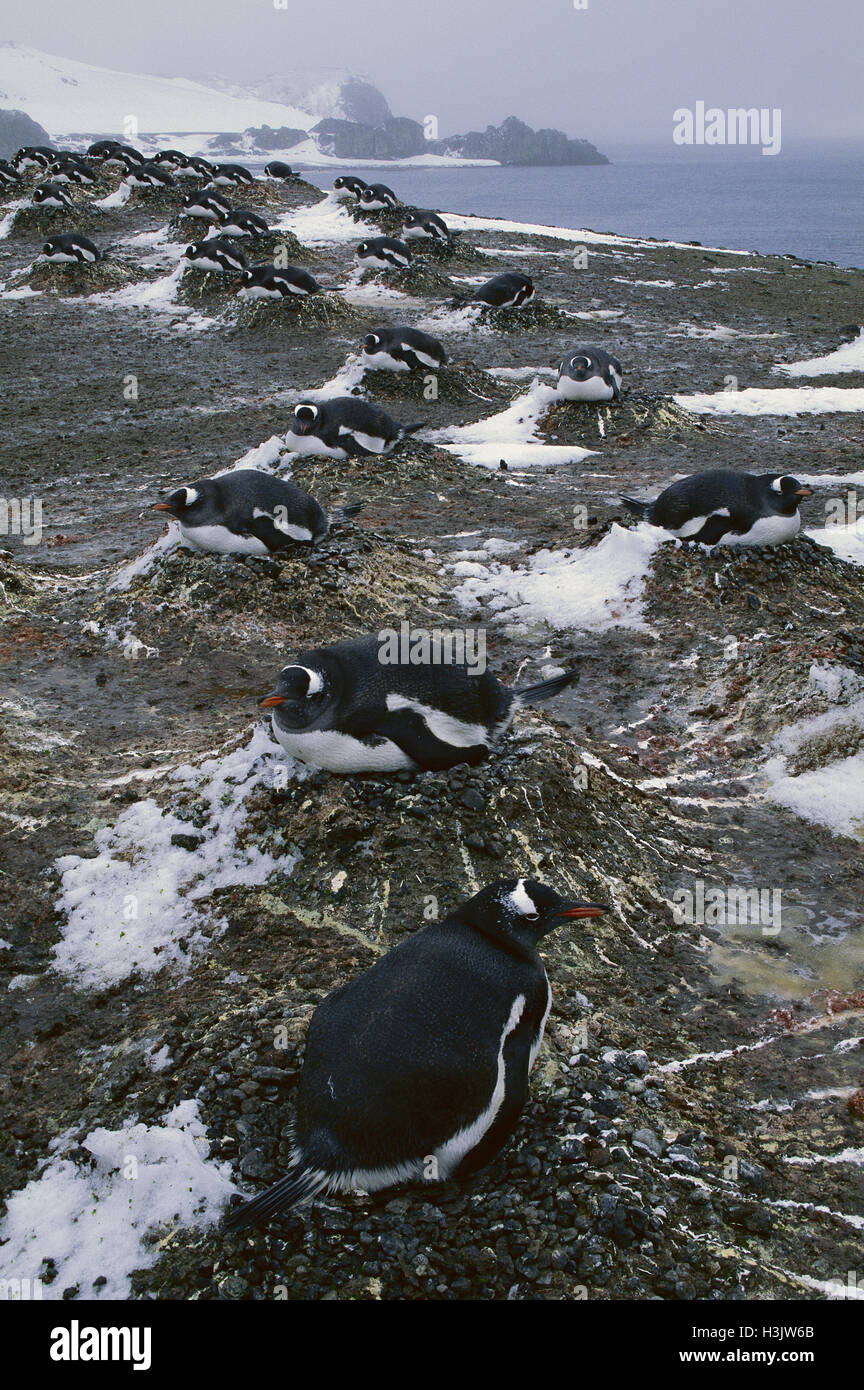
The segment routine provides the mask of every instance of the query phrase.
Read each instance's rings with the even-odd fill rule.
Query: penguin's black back
[[[435,664],[386,663],[378,659],[385,649],[376,635],[353,639],[303,653],[292,664],[338,672],[340,680],[339,723],[349,728],[355,720],[358,727],[378,712],[387,711],[387,694],[405,697],[464,720],[489,727],[498,723],[509,711],[515,693],[502,685],[488,668],[481,674],[472,674],[467,665],[454,662]]]
[[[328,531],[328,517],[326,512],[314,498],[291,482],[255,469],[235,469],[228,473],[192,485],[212,500],[213,521],[217,518],[238,534],[243,533],[256,508],[272,516],[276,507],[285,508],[284,520],[292,524],[308,527],[314,539],[320,539]]]
[[[311,1021],[297,1099],[296,1141],[306,1165],[328,1169],[385,1168],[403,1159],[424,1157],[477,1119],[489,1104],[495,1085],[502,1037],[519,994],[525,999],[519,1026],[533,1036],[538,1031],[547,1006],[548,986],[538,953],[516,953],[454,916],[424,929],[397,946],[357,979],[332,993],[318,1008]]]
[[[725,469],[715,469],[702,472],[677,480],[664,490],[651,506],[647,515],[653,524],[674,530],[695,517],[706,516],[722,508],[728,508],[732,516],[753,520],[767,511],[766,502],[771,499],[762,476]]]

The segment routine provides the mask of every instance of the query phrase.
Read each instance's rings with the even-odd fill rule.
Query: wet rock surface
[[[4,677],[2,789],[7,831],[0,983],[4,991],[0,1186],[7,1197],[34,1177],[58,1134],[87,1171],[81,1142],[94,1127],[161,1122],[168,1107],[195,1097],[212,1147],[248,1193],[284,1172],[295,1081],[315,1003],[421,924],[431,894],[441,914],[490,879],[524,873],[612,906],[609,915],[543,943],[555,1000],[529,1103],[509,1147],[473,1182],[327,1199],[258,1233],[228,1240],[215,1228],[157,1228],[160,1257],[132,1281],[136,1297],[243,1299],[818,1298],[860,1261],[861,1164],[822,1160],[862,1146],[861,844],[773,805],[761,780],[772,743],[789,725],[837,707],[810,680],[813,664],[864,676],[863,572],[805,536],[776,552],[656,550],[645,583],[643,628],[559,629],[479,608],[493,670],[515,684],[541,679],[544,666],[581,664],[581,682],[548,708],[525,714],[485,766],[432,775],[345,779],[292,770],[234,790],[247,815],[237,835],[280,865],[266,883],[225,886],[202,898],[199,931],[164,969],[89,990],[51,964],[63,929],[56,857],[95,854],[95,836],[145,796],[180,820],[175,847],[193,863],[214,824],[197,783],[177,785],[171,770],[245,747],[258,721],[255,703],[292,652],[403,621],[451,627],[465,621],[449,565],[493,536],[515,544],[507,563],[522,565],[543,548],[591,551],[625,518],[618,494],[651,496],[675,476],[709,466],[838,476],[861,469],[861,415],[701,418],[672,401],[676,393],[783,384],[773,366],[834,350],[860,311],[861,273],[790,260],[643,244],[591,243],[586,270],[574,268],[575,240],[485,230],[474,235],[489,275],[517,267],[534,275],[541,302],[469,327],[458,317],[439,330],[451,360],[431,401],[417,378],[369,373],[363,386],[401,420],[465,425],[503,409],[531,380],[490,376],[489,369],[553,368],[574,342],[601,342],[626,365],[621,408],[557,406],[541,420],[538,437],[595,450],[577,465],[485,471],[416,438],[383,460],[295,460],[290,475],[328,506],[363,503],[318,549],[252,562],[165,549],[121,588],[110,587],[160,531],[147,506],[163,490],[219,470],[285,427],[293,400],[331,380],[374,322],[412,322],[447,307],[437,289],[410,301],[339,302],[343,316],[272,335],[238,320],[195,333],[184,315],[111,310],[52,295],[0,302],[4,380],[0,452],[6,493],[43,499],[43,543],[8,536],[0,560],[0,664]],[[790,916],[779,935],[674,919],[671,894],[694,881],[782,888]],[[792,770],[825,766],[860,747],[853,716],[794,751]],[[170,214],[139,199],[101,214],[113,245],[165,226]],[[354,243],[319,247],[321,280],[348,275]],[[13,234],[0,243],[0,275],[8,283],[33,248]],[[311,205],[316,195],[291,184],[278,205]],[[821,496],[803,503],[804,526],[823,524]],[[170,1065],[153,1071],[151,1049],[167,1049]]]

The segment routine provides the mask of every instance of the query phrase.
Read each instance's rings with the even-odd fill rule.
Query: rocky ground
[[[109,279],[29,269],[46,233],[46,215],[12,222],[0,244],[0,275],[16,296],[0,299],[2,496],[43,499],[43,543],[9,535],[0,562],[4,822],[0,1186],[7,1197],[39,1175],[51,1145],[88,1171],[87,1135],[137,1120],[156,1127],[175,1104],[197,1099],[211,1149],[249,1192],[280,1174],[307,1019],[318,1000],[420,924],[430,895],[444,912],[488,880],[523,873],[612,906],[609,915],[544,943],[555,1001],[530,1100],[512,1144],[473,1183],[326,1200],[259,1233],[228,1241],[216,1226],[165,1222],[150,1233],[130,1290],[138,1298],[492,1299],[823,1298],[860,1270],[864,1065],[861,841],[800,820],[764,796],[765,758],[784,727],[847,703],[851,714],[797,750],[798,771],[850,755],[864,739],[853,708],[864,666],[862,571],[805,537],[775,553],[655,551],[645,583],[642,626],[559,627],[459,601],[455,574],[492,536],[511,543],[507,564],[524,564],[541,549],[592,552],[626,519],[618,493],[649,495],[676,475],[712,466],[838,476],[861,469],[861,414],[699,417],[674,404],[673,394],[783,385],[773,366],[831,351],[857,332],[864,274],[829,265],[644,242],[590,241],[584,269],[575,240],[491,229],[463,233],[465,252],[433,260],[410,282],[386,277],[322,308],[251,314],[188,273],[171,308],[113,307],[93,294],[157,281],[167,268],[153,249],[189,238],[162,194],[100,210],[110,184],[82,203],[82,228],[112,253]],[[625,363],[627,392],[620,408],[557,407],[540,422],[542,438],[596,451],[578,463],[525,470],[516,444],[496,471],[473,467],[427,440],[376,463],[299,460],[291,476],[327,504],[364,504],[316,553],[252,562],[167,550],[127,572],[161,529],[146,505],[166,489],[222,469],[285,428],[292,401],[331,380],[373,325],[431,318],[451,355],[432,401],[416,380],[390,376],[366,384],[396,417],[440,428],[495,415],[528,384],[489,370],[553,366],[573,342],[599,342]],[[452,627],[467,620],[487,627],[490,664],[505,680],[536,680],[545,666],[581,663],[580,684],[548,708],[521,716],[512,737],[484,768],[418,777],[344,779],[291,772],[267,749],[244,762],[260,696],[291,652],[401,622]],[[98,835],[133,876],[180,857],[186,927],[102,978],[67,943],[58,857],[96,855]],[[693,882],[783,889],[782,931],[675,922],[671,895]],[[470,322],[450,308],[469,277],[520,268],[536,276],[539,305]],[[323,284],[348,284],[352,242],[308,245],[298,229],[302,262]],[[39,1245],[47,1288],[69,1299],[97,1296],[102,1267],[69,1284],[49,1236]],[[163,813],[153,843],[122,841],[115,829],[148,798]],[[303,183],[250,201],[272,216],[315,205],[318,191]],[[123,961],[122,902],[107,887],[94,959],[111,936]],[[222,836],[234,861],[268,863],[269,874],[217,874],[206,848]],[[812,666],[840,671],[841,696],[813,685]],[[804,526],[824,525],[825,492],[803,502]],[[238,772],[219,782],[219,763],[237,755]],[[862,386],[850,372],[819,385]]]

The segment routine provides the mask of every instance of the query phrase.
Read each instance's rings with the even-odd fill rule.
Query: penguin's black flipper
[[[639,517],[646,517],[653,503],[636,499],[622,495],[621,500],[624,504],[627,510]]]
[[[514,691],[514,697],[518,699],[521,704],[532,704],[544,701],[558,694],[568,686],[577,682],[580,677],[580,672],[574,669],[543,682]]]
[[[488,757],[489,750],[485,743],[463,747],[445,743],[432,733],[422,715],[411,709],[401,709],[390,712],[376,722],[374,733],[390,740],[425,771],[441,771],[463,762],[476,767]]]
[[[727,533],[739,531],[743,532],[750,528],[745,522],[736,523],[735,518],[728,515],[716,515],[708,517],[698,533],[685,538],[689,541],[708,546],[716,545]]]
[[[326,1176],[304,1169],[298,1171],[294,1169],[267,1190],[228,1213],[224,1221],[224,1229],[230,1233],[238,1232],[251,1226],[262,1225],[280,1213],[308,1203],[327,1186]]]
[[[277,527],[272,517],[262,514],[253,517],[245,526],[248,533],[262,541],[269,551],[283,550],[292,544],[292,539]]]

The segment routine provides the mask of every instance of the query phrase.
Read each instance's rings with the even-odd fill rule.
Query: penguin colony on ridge
[[[237,1230],[328,1191],[379,1187],[424,1175],[431,1154],[441,1178],[466,1175],[494,1157],[512,1131],[526,1098],[529,1069],[539,1047],[551,997],[536,942],[563,919],[598,916],[605,910],[598,904],[565,903],[548,887],[522,879],[491,884],[442,923],[419,932],[354,981],[327,998],[314,1015],[298,1095],[295,1143],[286,1177],[229,1217],[228,1226]],[[458,664],[387,667],[379,661],[377,637],[306,652],[280,674],[277,690],[260,703],[273,711],[274,732],[288,752],[340,772],[448,767],[484,759],[518,706],[552,697],[577,677],[573,672],[524,690],[508,690],[488,674],[479,681]],[[345,507],[329,514],[295,485],[256,470],[237,470],[177,489],[154,509],[174,516],[187,540],[202,549],[265,555],[301,541],[313,545],[327,534],[331,521],[359,510]],[[787,474],[747,475],[719,469],[678,481],[652,503],[624,499],[630,509],[679,536],[704,543],[777,544],[798,532],[800,500],[811,492]],[[401,426],[369,402],[348,399],[298,405],[288,440],[337,457],[361,457],[387,451],[418,426]],[[560,363],[559,394],[567,400],[618,400],[622,374],[619,362],[599,348],[576,347]],[[371,332],[362,344],[369,363],[395,370],[423,370],[447,360],[440,343],[417,330],[399,327]],[[527,276],[499,275],[478,291],[474,302],[516,307],[534,295]],[[74,183],[78,160],[55,159],[55,151],[24,150],[12,160],[12,170],[60,167]],[[69,232],[45,243],[56,259],[88,260],[101,254],[88,239]],[[140,172],[144,157],[110,142],[87,152]],[[428,1049],[415,1046],[417,1017],[424,1017],[426,1036],[441,1037],[430,1066]],[[267,276],[307,274],[253,266],[242,273],[265,289]],[[171,150],[148,163],[178,171],[186,157]],[[240,234],[226,217],[245,212],[227,205],[212,219]],[[196,176],[213,173],[205,161],[188,161]],[[382,1034],[380,1000],[393,1024]],[[404,219],[407,228],[429,214]],[[218,268],[237,269],[230,256]]]
[[[530,1072],[539,1052],[553,996],[537,944],[544,936],[568,921],[597,917],[607,910],[603,905],[565,899],[533,879],[496,881],[461,905],[443,921],[418,930],[348,984],[334,991],[317,1007],[311,1019],[299,1083],[288,1172],[274,1186],[231,1212],[224,1223],[231,1232],[260,1224],[321,1194],[361,1188],[367,1192],[429,1177],[430,1162],[438,1180],[467,1176],[489,1163],[508,1140],[527,1101]]]

